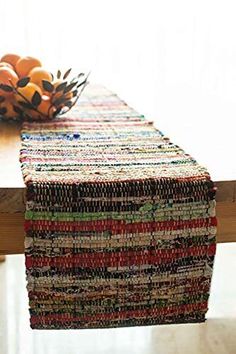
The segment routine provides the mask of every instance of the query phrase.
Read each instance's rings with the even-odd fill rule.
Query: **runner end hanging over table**
[[[88,86],[80,99],[80,103],[66,116],[43,122],[24,122],[22,130],[22,145],[21,156],[22,170],[27,188],[25,249],[31,327],[41,329],[95,328],[196,322],[204,321],[207,309],[215,251],[216,220],[215,215],[215,188],[206,170],[180,148],[172,143],[148,121],[107,89],[97,86]]]

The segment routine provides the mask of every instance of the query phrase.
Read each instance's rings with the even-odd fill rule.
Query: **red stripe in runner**
[[[113,129],[114,126],[119,127],[131,127],[131,129],[135,126],[148,126],[152,125],[152,122],[146,120],[138,121],[135,123],[127,121],[120,121],[122,122],[116,121],[109,122],[103,121],[99,122],[96,120],[94,120],[94,124],[88,124],[87,120],[83,122],[81,121],[69,121],[71,122],[61,121],[63,122],[58,121],[56,124],[52,122],[46,123],[44,123],[44,129],[49,129],[62,127],[63,128],[68,127],[72,127],[81,128],[78,130],[90,130],[94,128],[97,130],[100,128],[102,131],[107,130],[104,128],[109,128]],[[33,123],[35,124],[26,124],[24,125],[24,129],[31,129],[34,134],[34,128],[36,131],[38,127],[41,129],[41,125],[37,123]],[[77,130],[74,131],[77,132]]]
[[[101,320],[102,321],[116,320],[117,319],[123,320],[133,318],[150,318],[159,316],[176,315],[179,313],[189,313],[197,311],[202,311],[207,309],[207,302],[203,302],[195,304],[188,304],[170,307],[146,309],[125,311],[109,313],[99,313],[95,315],[78,316],[74,316],[67,314],[54,314],[43,316],[39,316],[31,315],[31,324],[35,325],[43,323],[44,324],[49,324],[55,322],[59,323],[68,322],[73,322],[75,321],[88,323],[88,322],[92,321],[92,322]]]
[[[174,230],[192,228],[208,227],[212,226],[216,226],[216,217],[210,217],[212,218],[207,218],[188,220],[180,220],[157,222],[145,222],[127,223],[121,220],[106,220],[84,221],[74,221],[70,222],[58,221],[36,220],[25,220],[25,231],[31,230],[54,231],[66,231],[70,232],[77,231],[93,231],[100,232],[108,230],[113,234],[122,233],[128,233],[151,232],[165,230]]]
[[[92,253],[83,253],[54,257],[34,257],[26,255],[25,263],[27,268],[41,267],[46,266],[62,268],[83,267],[89,268],[127,266],[135,265],[169,263],[179,258],[205,255],[212,256],[215,254],[216,244],[210,245],[177,249],[161,249],[146,251],[132,251],[114,252]]]

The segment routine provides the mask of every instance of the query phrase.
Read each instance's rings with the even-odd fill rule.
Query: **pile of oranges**
[[[39,59],[32,57],[21,57],[15,54],[5,54],[0,61],[0,115],[5,118],[10,119],[15,118],[19,118],[35,120],[50,119],[68,110],[75,104],[87,82],[87,78],[82,73],[70,81],[67,79],[72,69],[67,70],[63,76],[60,70],[58,70],[56,78],[48,71],[43,67]]]

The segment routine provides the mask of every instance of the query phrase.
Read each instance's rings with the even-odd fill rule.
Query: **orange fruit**
[[[17,116],[18,114],[14,111],[13,106],[13,101],[6,100],[0,104],[0,109],[2,109],[2,108],[6,110],[6,111],[3,115],[4,117],[9,118],[13,118]]]
[[[18,77],[16,73],[11,69],[7,67],[0,67],[0,84],[5,84],[10,85],[10,80],[14,85],[15,86],[18,80]],[[0,95],[7,96],[14,94],[11,92],[5,92],[4,90],[0,89]]]
[[[30,109],[32,110],[27,109],[23,111],[25,112],[23,113],[27,114],[27,117],[26,118],[30,117],[30,118],[34,120],[38,120],[40,119],[40,115],[37,111]]]
[[[64,97],[68,100],[72,99],[73,97],[73,96],[72,92],[68,92],[65,94],[61,93],[63,92],[59,92],[55,94],[53,100],[54,101],[58,98],[62,96],[63,94],[63,98]]]
[[[36,67],[41,67],[42,65],[40,61],[36,58],[28,56],[27,57],[23,57],[18,60],[16,64],[16,71],[19,76],[19,77],[23,77],[27,76],[32,69]]]
[[[36,91],[42,96],[42,92],[41,88],[37,85],[33,83],[28,83],[25,87],[19,88],[17,89],[19,93],[16,93],[15,96],[16,101],[24,101],[23,97],[20,96],[23,95],[27,100],[31,101],[31,100],[33,96]]]
[[[44,69],[45,68],[40,67],[36,67],[32,69],[28,74],[30,78],[30,81],[36,84],[43,90],[42,80],[46,80],[50,82],[52,81],[52,77],[51,73]]]
[[[15,54],[5,54],[1,59],[0,61],[3,62],[9,63],[14,69],[16,68],[16,64],[17,62],[20,58],[20,56]]]
[[[12,69],[13,70],[14,70],[13,66],[10,64],[6,62],[0,62],[0,67],[7,67]]]
[[[53,105],[51,108],[51,103],[49,97],[48,97],[44,95],[42,97],[42,101],[38,107],[37,108],[38,112],[34,110],[27,110],[26,113],[34,120],[44,120],[48,118],[52,118],[52,116],[56,109]],[[50,111],[49,109],[50,107]]]
[[[68,100],[73,98],[73,93],[71,91],[67,92],[64,96],[63,91],[60,91],[56,93],[53,96],[53,101],[55,101],[55,100],[63,95],[64,97],[68,99]],[[60,79],[56,80],[52,83],[54,87],[55,90],[56,88],[56,87],[60,85],[63,81],[64,80],[58,80]]]
[[[15,85],[19,78],[18,77],[16,73],[11,68],[5,67],[0,67],[0,83],[7,84],[9,85],[10,84],[10,80]]]
[[[46,98],[44,95],[42,101],[40,104],[37,109],[43,114],[41,115],[47,116],[45,117],[51,118],[56,109],[53,105],[51,108],[51,103],[49,98]],[[49,109],[50,107],[50,111]]]

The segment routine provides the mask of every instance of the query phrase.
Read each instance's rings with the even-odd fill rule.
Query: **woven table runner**
[[[208,172],[179,147],[174,144],[143,117],[107,89],[97,86],[87,88],[77,107],[67,116],[43,123],[25,122],[22,131],[21,166],[27,190],[25,221],[25,258],[31,327],[37,329],[97,328],[194,322],[204,322],[207,309],[216,244],[215,189]]]

